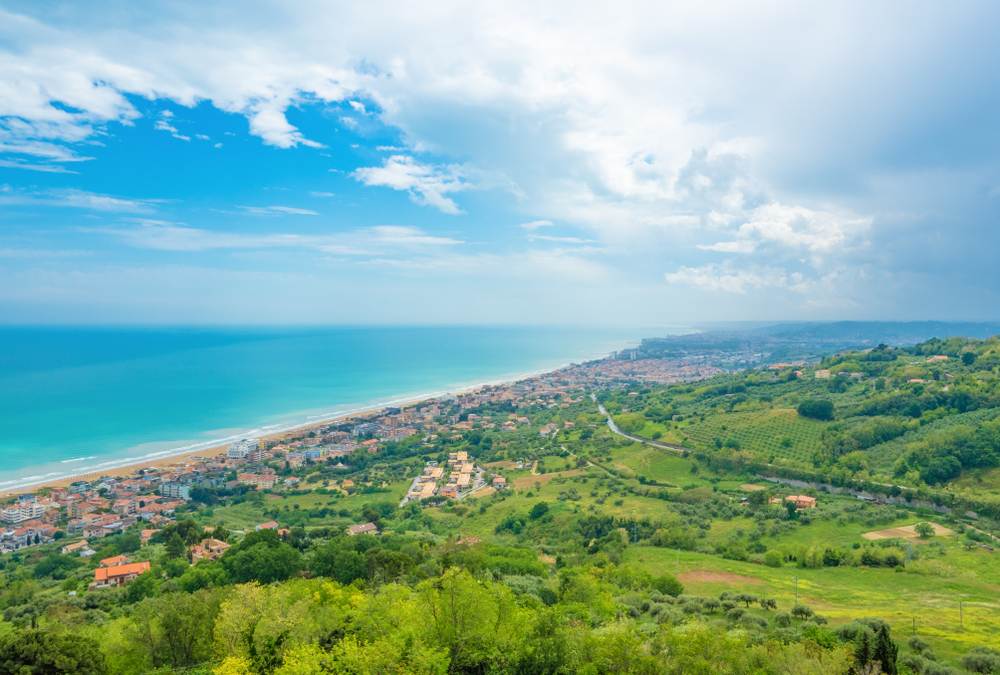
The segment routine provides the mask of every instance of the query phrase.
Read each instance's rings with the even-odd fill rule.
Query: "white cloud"
[[[529,231],[533,232],[542,227],[551,227],[554,225],[551,221],[545,220],[538,220],[518,225],[520,227]]]
[[[396,251],[424,250],[464,243],[455,239],[430,235],[415,227],[381,226],[328,235],[273,234],[267,233],[261,234],[218,232],[166,221],[149,219],[135,219],[129,226],[81,228],[84,232],[113,236],[131,247],[169,251],[202,251],[232,249],[309,249],[341,255],[368,255]]]
[[[311,210],[293,207],[279,206],[256,207],[250,206],[238,206],[238,208],[251,215],[269,216],[276,215],[321,215],[317,212]]]
[[[753,211],[750,220],[739,228],[737,235],[743,243],[758,242],[776,242],[784,246],[813,253],[828,252],[844,245],[855,235],[863,232],[872,224],[872,218],[830,211],[816,211],[800,206],[789,206],[778,203],[772,203],[758,207]]]
[[[763,268],[755,270],[730,270],[718,265],[711,264],[695,268],[681,266],[675,273],[667,273],[665,277],[668,283],[693,287],[703,290],[727,292],[745,294],[749,289],[756,290],[770,288],[785,288],[789,287],[787,274],[781,269]]]
[[[155,129],[169,132],[174,137],[186,141],[190,141],[190,137],[180,134],[178,130],[167,121],[164,119],[159,119],[154,124]],[[160,115],[167,118],[172,118],[173,114],[168,111],[165,111]]]
[[[245,118],[250,134],[277,148],[318,147],[334,133],[337,112],[389,126],[399,145],[377,148],[394,154],[380,166],[360,168],[353,176],[364,184],[408,192],[414,201],[457,215],[456,192],[497,186],[511,194],[522,219],[577,227],[580,237],[549,238],[572,244],[598,239],[603,254],[629,273],[658,281],[669,259],[674,282],[749,290],[797,286],[792,269],[842,285],[852,274],[829,277],[830,269],[859,268],[858,256],[872,251],[882,215],[919,208],[935,216],[941,236],[965,228],[963,212],[928,194],[949,191],[958,167],[969,172],[967,184],[995,185],[995,148],[969,139],[994,138],[995,116],[970,112],[991,110],[991,89],[981,84],[996,79],[995,8],[980,3],[953,8],[926,4],[911,12],[874,14],[862,3],[830,5],[780,2],[766,5],[631,2],[610,16],[600,4],[511,2],[471,8],[415,3],[320,4],[304,0],[264,3],[251,12],[207,11],[203,4],[179,0],[165,19],[161,5],[134,2],[113,10],[59,12],[33,2],[0,11],[0,153],[2,166],[46,172],[85,158],[82,144],[116,132],[116,124],[132,124],[142,114],[131,101],[171,102],[175,110],[204,104]],[[293,124],[296,107],[333,104],[329,129],[311,125],[307,135]],[[151,203],[97,195],[85,208],[148,211]],[[184,114],[151,113],[163,131],[182,136]],[[700,250],[740,259],[730,268],[705,268]],[[30,200],[82,206],[89,200],[36,194]],[[873,252],[889,261],[893,246]]]
[[[547,241],[569,243],[577,244],[598,243],[597,240],[584,239],[573,237],[562,237],[543,235],[528,235],[526,238],[530,241],[534,241],[538,240]]]
[[[55,250],[33,249],[13,249],[0,247],[0,258],[54,258],[77,257],[87,255],[89,251],[73,250]]]
[[[22,190],[5,190],[0,196],[0,204],[21,205],[36,205],[78,208],[97,211],[120,212],[146,212],[151,211],[159,200],[148,200],[126,199],[73,189],[54,189],[45,191],[30,192]]]
[[[353,174],[356,179],[369,186],[383,186],[402,191],[407,191],[416,203],[435,207],[445,213],[456,215],[462,213],[454,201],[443,195],[472,188],[472,185],[464,180],[463,169],[460,165],[437,166],[419,163],[410,156],[394,155],[384,160],[381,167],[370,167],[357,169]]]
[[[459,240],[446,237],[427,236],[423,231],[416,227],[400,226],[377,226],[370,229],[375,233],[377,241],[408,245],[414,244],[421,245],[451,245],[463,243]]]
[[[68,173],[75,174],[79,172],[67,170],[63,165],[53,164],[33,164],[18,159],[12,160],[8,160],[0,159],[0,167],[22,169],[42,172],[59,173]]]
[[[747,241],[733,241],[729,242],[722,242],[712,245],[697,245],[698,249],[730,253],[750,253],[754,251],[754,243]]]

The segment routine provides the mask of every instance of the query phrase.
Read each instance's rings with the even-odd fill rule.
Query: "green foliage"
[[[622,432],[636,434],[644,428],[646,421],[643,416],[635,413],[625,413],[627,414],[615,415],[613,419],[616,425]]]
[[[684,590],[682,583],[673,576],[666,574],[655,578],[652,581],[653,587],[662,594],[676,597],[682,594]]]
[[[985,674],[1000,672],[1000,652],[995,649],[984,646],[976,646],[961,658],[960,663],[963,668],[971,672]]]
[[[0,638],[0,675],[105,675],[107,669],[104,657],[96,640],[80,635],[32,630],[24,630],[6,634]]]
[[[536,520],[546,515],[549,511],[549,505],[545,502],[536,502],[529,512],[529,516],[532,520]]]
[[[268,529],[250,533],[237,545],[229,549],[224,555],[221,561],[233,583],[245,583],[251,581],[266,583],[287,579],[299,572],[304,566],[301,553],[281,540],[275,531]]]
[[[809,399],[800,403],[798,407],[798,413],[804,417],[820,420],[834,420],[834,405],[832,401],[823,399]]]

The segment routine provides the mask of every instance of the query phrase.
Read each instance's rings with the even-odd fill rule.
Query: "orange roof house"
[[[126,582],[133,580],[150,569],[150,564],[147,560],[143,562],[113,565],[108,567],[100,567],[94,570],[95,580],[91,586],[98,588],[113,586],[124,586]]]
[[[100,567],[108,567],[125,565],[131,562],[129,558],[124,555],[119,555],[113,557],[101,560],[99,564]]]
[[[785,502],[790,501],[795,503],[798,509],[809,508],[816,508],[816,500],[815,498],[803,495],[791,495],[785,498]]]
[[[206,538],[201,543],[189,547],[192,555],[192,560],[207,560],[211,561],[218,560],[231,547],[228,543],[212,538]]]

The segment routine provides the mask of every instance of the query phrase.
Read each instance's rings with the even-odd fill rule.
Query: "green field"
[[[744,449],[770,456],[782,457],[803,462],[809,461],[813,452],[819,445],[826,423],[801,417],[794,409],[766,409],[747,412],[712,414],[703,422],[698,422],[684,427],[684,432],[700,443],[714,447],[716,438],[723,442],[732,438]]]

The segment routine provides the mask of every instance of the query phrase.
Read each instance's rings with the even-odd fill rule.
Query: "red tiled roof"
[[[120,565],[129,562],[129,560],[125,555],[120,555],[105,559],[101,560],[100,563],[101,566],[111,566]]]
[[[107,567],[102,567],[95,569],[95,581],[103,581],[112,578],[131,575],[132,574],[141,574],[150,569],[150,562],[143,562]]]

